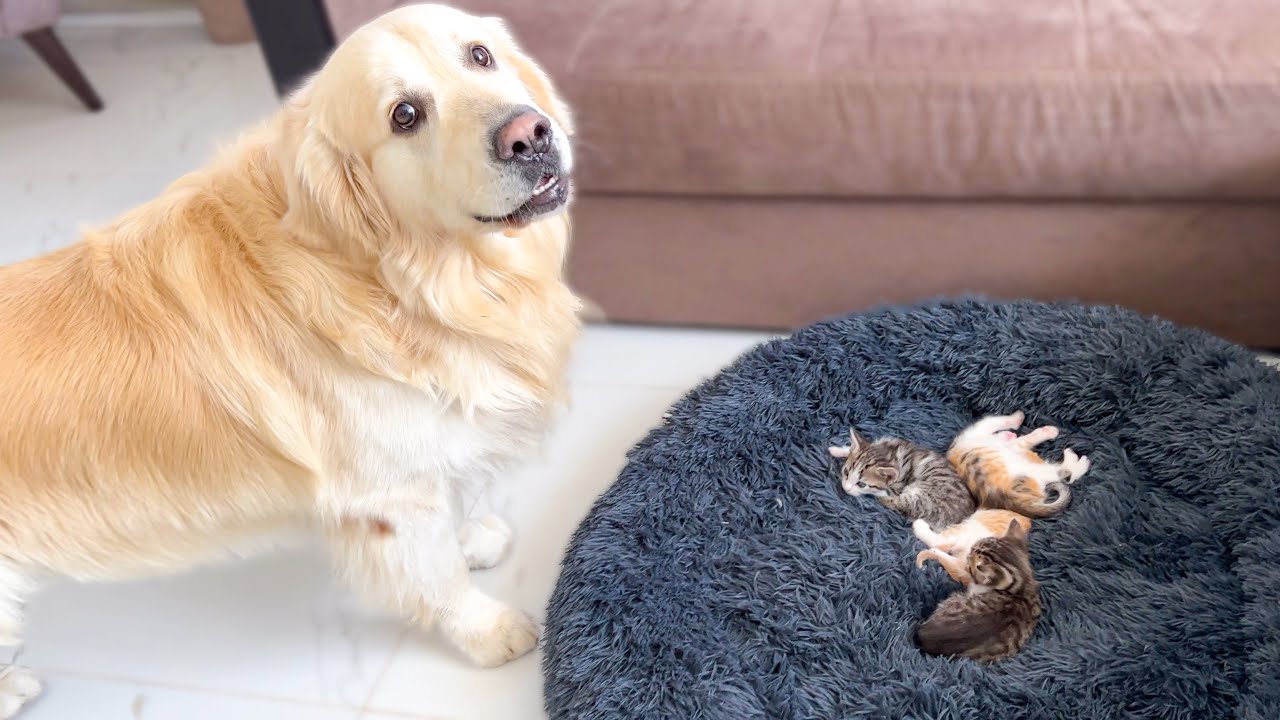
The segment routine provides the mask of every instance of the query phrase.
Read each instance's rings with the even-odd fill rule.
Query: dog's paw
[[[526,654],[537,646],[540,635],[540,627],[527,613],[511,608],[503,608],[494,619],[491,625],[484,630],[471,633],[462,649],[475,664],[484,667],[497,667]]]
[[[467,521],[459,531],[459,540],[469,568],[473,570],[480,570],[494,567],[502,560],[510,544],[512,532],[507,524],[495,515],[488,515],[478,519]]]
[[[7,720],[16,716],[22,707],[40,694],[42,687],[38,678],[28,669],[18,666],[11,665],[0,671],[0,720]]]

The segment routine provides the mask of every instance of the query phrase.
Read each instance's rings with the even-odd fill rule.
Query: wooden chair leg
[[[103,108],[102,102],[71,56],[51,28],[46,28],[22,34],[24,40],[75,94],[88,109],[95,112]]]

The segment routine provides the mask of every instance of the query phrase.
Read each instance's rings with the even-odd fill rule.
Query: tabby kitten
[[[971,425],[957,436],[948,452],[948,459],[965,479],[970,491],[980,507],[1003,509],[1034,517],[1045,518],[1063,511],[1071,501],[1070,484],[1086,473],[1091,465],[1087,457],[1078,455],[1071,449],[1064,450],[1061,464],[1048,463],[1034,451],[1034,447],[1058,436],[1058,428],[1050,426],[1040,427],[1020,437],[1012,431],[1022,426],[1024,413],[1018,412],[1012,415],[985,417]]]
[[[1026,531],[1022,525],[1015,521],[1010,523],[1003,537],[985,538],[973,544],[959,579],[967,588],[948,597],[940,603],[929,618],[917,628],[916,641],[923,652],[932,655],[965,657],[981,661],[996,661],[1016,654],[1032,635],[1041,614],[1040,590],[1030,561]]]
[[[943,528],[962,521],[976,510],[974,500],[965,482],[942,454],[925,447],[898,438],[885,438],[869,442],[854,430],[850,430],[850,445],[828,448],[831,456],[845,460],[841,472],[843,489],[850,495],[873,495],[885,506],[901,513],[911,520],[923,519],[932,527]]]

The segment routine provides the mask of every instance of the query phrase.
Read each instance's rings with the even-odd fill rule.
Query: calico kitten
[[[850,445],[829,448],[830,455],[844,460],[841,474],[843,490],[850,495],[871,495],[877,497],[882,504],[901,513],[911,520],[923,519],[932,527],[943,528],[962,521],[976,510],[974,500],[966,484],[943,455],[928,448],[898,438],[885,438],[869,442],[854,430],[850,430]]]
[[[994,509],[979,509],[963,521],[936,533],[924,519],[918,519],[913,522],[913,532],[929,548],[918,553],[916,563],[919,568],[929,559],[937,560],[954,580],[965,583],[967,558],[971,548],[979,541],[986,538],[1004,536],[1012,522],[1018,525],[1028,533],[1032,524],[1029,518],[1011,511]]]
[[[1040,591],[1030,562],[1026,531],[1015,521],[1010,523],[1003,537],[984,538],[973,545],[958,579],[968,587],[942,601],[927,620],[917,629],[916,642],[929,655],[965,657],[981,661],[993,661],[1008,657],[1019,651],[1031,636],[1041,614]]]
[[[1058,429],[1051,426],[1040,427],[1023,436],[1018,436],[1012,431],[1020,427],[1024,419],[1022,412],[1006,416],[990,416],[977,421],[958,435],[948,452],[948,459],[965,479],[979,507],[1003,509],[1034,517],[1044,518],[1057,514],[1066,508],[1071,499],[1070,484],[1086,473],[1090,466],[1087,456],[1078,455],[1071,449],[1064,450],[1062,463],[1048,463],[1035,453],[1034,447],[1058,436]]]

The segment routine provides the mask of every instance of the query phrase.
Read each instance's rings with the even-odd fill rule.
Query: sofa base
[[[776,329],[795,327],[822,318],[878,305],[968,294],[997,298],[1068,299],[1125,306],[1203,329],[1254,347],[1280,348],[1280,203],[1181,203],[851,202],[765,199],[586,195],[575,203],[570,278],[575,290],[599,306],[609,321]]]

